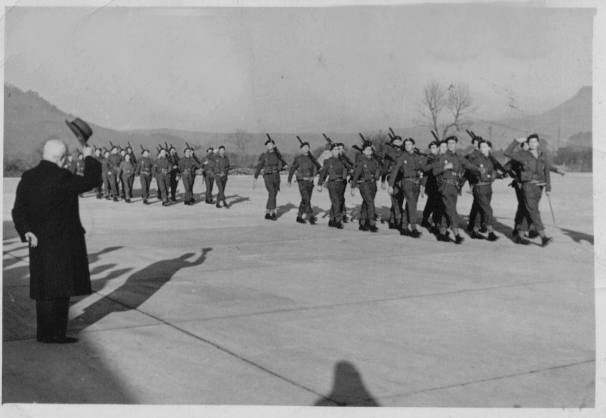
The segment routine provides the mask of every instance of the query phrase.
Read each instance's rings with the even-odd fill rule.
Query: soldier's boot
[[[549,243],[553,241],[553,238],[551,237],[543,236],[541,240],[541,247],[546,247]]]
[[[345,213],[344,213],[342,217],[342,223],[348,223],[349,221],[349,220]]]
[[[119,202],[119,201],[118,197],[114,196],[113,199],[114,202]]]
[[[271,220],[272,220],[276,221],[277,219],[277,213],[274,211],[271,215]]]
[[[143,204],[148,205],[149,203],[147,199],[143,199]]]
[[[484,239],[484,236],[479,233],[477,229],[473,229],[470,233],[470,237],[473,239],[480,239],[480,240]]]
[[[522,236],[522,232],[518,232],[520,233],[515,234],[512,239],[515,244],[526,245],[528,245],[528,241],[523,238]]]
[[[374,233],[378,232],[378,227],[374,224],[370,225],[369,225],[368,229],[369,231]]]
[[[457,233],[455,236],[455,244],[462,244],[464,240],[464,239],[461,235]]]
[[[334,227],[338,229],[343,229],[344,227],[342,221],[335,221]]]
[[[416,229],[414,226],[410,232],[410,236],[414,238],[419,238],[421,236],[421,232]]]
[[[480,233],[486,233],[488,230],[486,225],[484,224],[482,224],[479,230]]]
[[[539,236],[539,234],[536,230],[532,229],[528,231],[528,237],[532,239],[533,239]]]
[[[402,226],[400,229],[400,235],[405,236],[411,235],[409,230],[406,226]]]
[[[317,218],[313,215],[308,218],[308,222],[312,225],[315,225],[317,221]]]
[[[265,217],[266,220],[271,220],[272,218],[271,219],[271,214],[268,212],[266,212]],[[207,202],[208,204],[208,201]]]
[[[499,237],[492,231],[488,234],[488,241],[494,242],[494,241],[498,240]]]
[[[368,225],[366,220],[362,221],[362,219],[359,224],[359,228],[357,228],[361,231],[368,231]]]
[[[299,215],[298,217],[297,215],[296,222],[303,224],[306,223],[304,219]]]
[[[333,219],[329,219],[328,226],[329,227],[334,227],[335,225],[335,221]]]
[[[215,208],[221,208],[221,205],[219,200],[217,200],[217,202],[215,206],[217,207]]]

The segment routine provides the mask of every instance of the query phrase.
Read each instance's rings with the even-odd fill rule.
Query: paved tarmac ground
[[[342,231],[327,227],[328,192],[314,193],[312,201],[320,220],[316,226],[294,223],[299,199],[296,183],[289,189],[284,180],[278,199],[280,218],[276,221],[263,220],[266,195],[262,180],[253,191],[250,176],[232,176],[227,183],[228,210],[204,204],[143,205],[138,197],[130,204],[95,199],[90,193],[81,199],[81,217],[86,230],[94,294],[74,300],[70,313],[70,332],[81,338],[77,344],[60,346],[36,343],[34,302],[29,299],[27,249],[15,235],[10,216],[17,179],[4,179],[3,290],[3,403],[80,403],[428,406],[443,407],[590,407],[594,405],[595,340],[594,306],[592,178],[590,174],[569,174],[564,177],[554,175],[552,199],[557,223],[554,227],[545,196],[541,201],[543,219],[555,241],[545,249],[535,244],[517,247],[509,238],[515,210],[515,196],[507,181],[497,182],[493,199],[499,239],[496,243],[466,239],[462,245],[438,242],[425,231],[419,240],[402,236],[381,223],[378,234],[357,231],[357,224],[347,224]],[[472,199],[466,186],[458,206],[460,215],[468,213]],[[381,214],[388,213],[388,194],[380,189],[376,202]],[[362,199],[350,196],[348,188],[347,205],[356,214]],[[195,193],[203,192],[203,180],[196,178]]]

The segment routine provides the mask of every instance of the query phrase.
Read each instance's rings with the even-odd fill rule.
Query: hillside
[[[6,173],[7,165],[31,166],[40,159],[41,146],[46,139],[54,136],[64,138],[72,149],[77,145],[74,137],[63,121],[74,116],[62,111],[33,91],[25,92],[14,86],[5,84],[4,162]],[[558,106],[541,114],[517,119],[506,119],[495,121],[474,121],[471,127],[477,134],[492,138],[495,149],[504,148],[515,137],[535,132],[540,134],[550,149],[568,146],[591,148],[592,87],[583,87],[575,96]],[[119,131],[107,128],[91,123],[94,133],[90,143],[100,146],[107,146],[111,140],[114,144],[125,145],[130,142],[138,153],[139,144],[152,149],[165,142],[176,146],[180,153],[186,142],[197,148],[223,144],[227,145],[229,150],[241,154],[256,154],[264,150],[265,134],[241,132],[227,133],[200,132],[170,129]],[[418,126],[405,128],[393,126],[398,134],[415,138],[419,146],[423,147],[432,139],[427,128]],[[299,149],[295,133],[271,132],[283,153],[291,154]],[[358,132],[342,133],[326,131],[328,135],[336,141],[343,142],[349,147],[360,142]],[[313,150],[326,144],[320,132],[299,134],[303,139],[311,143]],[[461,133],[462,145],[469,145],[468,135]],[[363,134],[372,135],[378,131],[370,131]]]

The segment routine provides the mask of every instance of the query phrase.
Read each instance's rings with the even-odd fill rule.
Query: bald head
[[[67,150],[67,146],[62,140],[56,139],[51,139],[46,141],[43,148],[43,159],[54,163],[60,166],[65,156]]]

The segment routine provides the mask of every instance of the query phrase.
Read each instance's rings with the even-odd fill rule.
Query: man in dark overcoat
[[[97,187],[101,182],[101,165],[93,156],[92,147],[84,147],[83,152],[85,159],[83,177],[61,168],[68,148],[61,140],[51,139],[44,144],[43,159],[38,166],[24,172],[17,188],[12,218],[21,241],[29,243],[30,274],[30,297],[36,301],[37,325],[37,341],[45,343],[70,343],[78,340],[66,335],[70,296],[86,295],[91,293],[91,286],[84,232],[79,215],[78,195]]]

